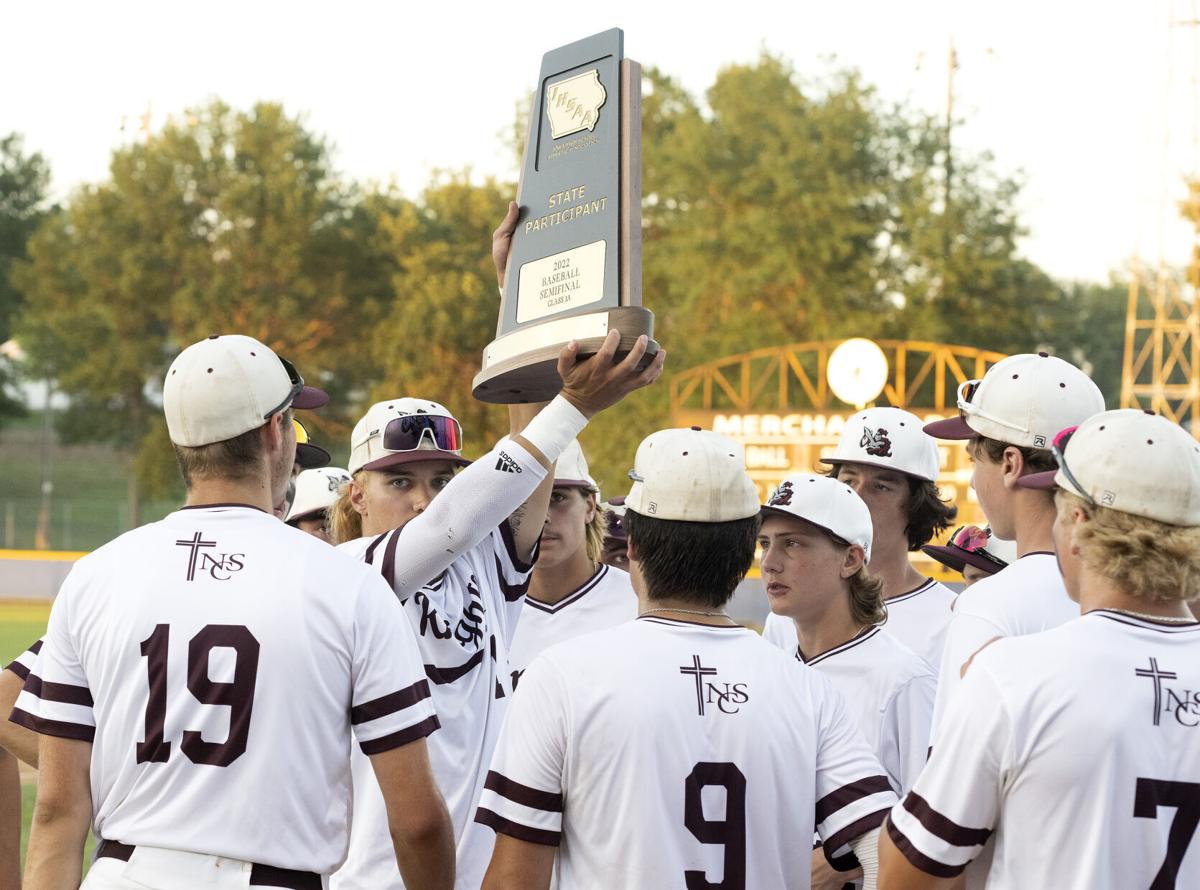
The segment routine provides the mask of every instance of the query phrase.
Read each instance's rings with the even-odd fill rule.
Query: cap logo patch
[[[863,433],[859,445],[865,449],[867,454],[879,457],[892,457],[891,443],[886,429],[882,428],[875,430],[864,426]]]
[[[791,482],[785,481],[778,486],[771,495],[768,501],[768,506],[790,506],[794,493],[794,489]]]
[[[1111,506],[1115,503],[1116,497],[1116,493],[1105,489],[1100,499],[1100,503],[1104,506]]]
[[[1033,442],[1033,447],[1038,448],[1046,448],[1046,437],[1043,435],[1035,435]]]

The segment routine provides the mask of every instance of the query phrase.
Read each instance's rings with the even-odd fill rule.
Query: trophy
[[[518,190],[519,220],[511,243],[496,336],[484,351],[482,369],[473,380],[473,396],[484,402],[507,404],[550,400],[562,386],[556,368],[559,351],[571,340],[579,341],[581,356],[596,352],[611,329],[621,333],[618,355],[626,355],[641,334],[651,338],[643,362],[648,363],[659,350],[653,339],[653,314],[641,306],[641,211],[640,64],[623,58],[623,31],[612,29],[551,51],[544,55],[532,109]]]

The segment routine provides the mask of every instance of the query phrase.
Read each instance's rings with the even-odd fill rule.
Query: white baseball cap
[[[760,509],[756,487],[746,472],[744,454],[741,446],[723,435],[696,427],[689,429],[666,429],[651,434],[639,444],[630,478],[635,481],[625,499],[626,510],[651,518],[679,521],[710,522],[727,522],[754,516]]]
[[[1052,447],[1060,469],[1026,476],[1020,480],[1024,487],[1050,489],[1057,487],[1080,496],[1092,504],[1178,526],[1200,526],[1200,444],[1180,426],[1161,416],[1135,409],[1119,409],[1096,414],[1074,429],[1065,429],[1055,439]]]
[[[328,396],[321,390],[306,386],[294,367],[260,342],[248,336],[233,334],[212,336],[187,347],[173,361],[166,374],[163,387],[163,406],[171,442],[181,446],[197,447],[231,439],[262,426],[272,415],[288,408],[317,408],[328,402]]]
[[[342,486],[352,480],[347,470],[334,467],[323,467],[302,471],[296,479],[296,490],[295,497],[285,519],[287,523],[313,517],[314,514],[322,513],[337,501]]]
[[[861,497],[845,484],[830,477],[804,473],[787,476],[774,491],[762,509],[764,518],[774,513],[802,519],[818,527],[839,540],[862,547],[866,560],[870,559],[873,536],[873,527],[869,509]]]
[[[581,448],[577,440],[572,440],[563,451],[556,462],[554,483],[555,487],[571,487],[582,488],[598,494],[600,489],[589,473],[588,465]]]
[[[843,463],[858,463],[888,468],[926,481],[935,482],[940,468],[940,457],[936,441],[924,432],[921,420],[915,415],[896,407],[875,407],[857,413],[848,419],[832,456],[821,458],[820,462],[835,465]]]
[[[352,475],[361,469],[376,470],[408,462],[428,460],[449,460],[464,466],[471,462],[461,457],[461,427],[447,408],[427,399],[399,398],[374,403],[352,430],[349,471]],[[404,448],[386,447],[393,430],[399,438],[411,439]],[[409,423],[390,424],[402,418],[410,418]]]
[[[981,436],[1018,446],[1048,449],[1053,438],[1060,430],[1076,425],[1104,410],[1104,398],[1095,383],[1077,367],[1059,358],[1041,352],[1036,354],[1020,354],[1007,357],[991,367],[982,379],[965,381],[958,389],[959,416],[931,423],[924,427],[925,432],[938,439],[965,440]]]

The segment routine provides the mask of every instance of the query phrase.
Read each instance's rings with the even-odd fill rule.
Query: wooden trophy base
[[[617,354],[618,361],[628,355],[639,336],[645,335],[651,339],[640,367],[647,366],[659,349],[659,344],[653,340],[653,313],[640,306],[623,306],[607,310],[554,320],[511,333],[495,340],[485,349],[482,369],[473,379],[473,396],[480,401],[496,404],[512,404],[549,401],[561,390],[562,382],[557,370],[558,355],[571,339],[580,342],[580,356],[594,355],[598,350],[611,329],[620,331],[621,339]]]

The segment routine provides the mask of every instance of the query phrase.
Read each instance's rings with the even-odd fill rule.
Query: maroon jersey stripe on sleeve
[[[43,700],[92,707],[94,702],[90,692],[87,688],[68,684],[45,681],[35,674],[31,673],[26,680],[24,690]]]
[[[885,827],[889,836],[897,848],[913,866],[927,874],[937,877],[948,878],[956,877],[965,869],[965,865],[953,866],[942,863],[927,856],[917,849],[907,837],[888,819]]]
[[[368,756],[385,752],[397,748],[428,736],[440,728],[440,722],[434,714],[418,723],[397,732],[375,739],[360,742],[360,749]]]
[[[53,720],[36,716],[18,708],[13,708],[10,717],[10,721],[40,734],[89,742],[94,742],[95,727],[63,721]]]
[[[479,807],[476,812],[474,821],[492,828],[495,832],[510,836],[520,840],[545,846],[559,846],[561,839],[561,832],[551,831],[530,827],[511,821],[484,807]]]
[[[850,842],[882,825],[890,809],[886,807],[859,819],[830,836],[823,845],[826,859],[835,870],[846,871],[859,867],[857,857],[852,853],[839,856],[835,854],[844,847],[848,846]]]
[[[978,829],[961,826],[934,810],[923,797],[911,791],[904,798],[903,807],[916,818],[927,831],[949,844],[962,847],[983,846],[992,834],[992,829]]]
[[[359,724],[380,718],[412,706],[431,696],[428,680],[422,680],[403,689],[351,708],[351,724]]]
[[[561,794],[539,790],[514,781],[493,770],[488,771],[484,787],[520,805],[548,812],[563,812],[563,798]]]
[[[818,801],[815,808],[816,824],[821,824],[833,814],[858,800],[878,793],[891,792],[892,788],[885,776],[871,776],[838,788]]]

